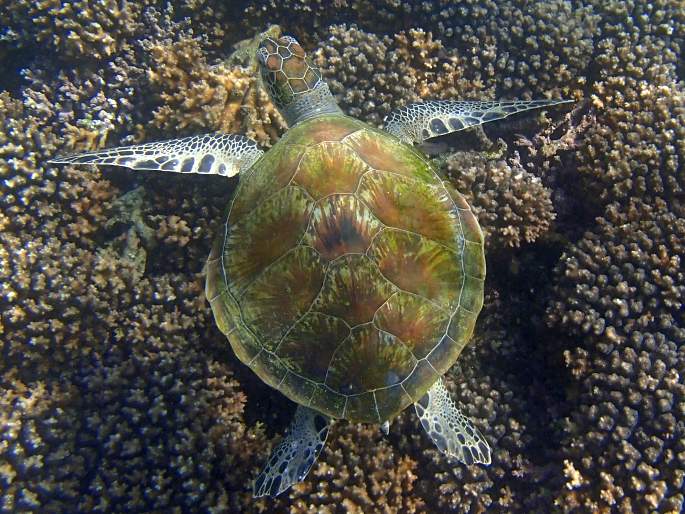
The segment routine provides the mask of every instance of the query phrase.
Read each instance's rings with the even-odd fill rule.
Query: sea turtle
[[[503,101],[433,101],[408,105],[389,114],[383,131],[343,114],[318,69],[293,37],[265,38],[256,51],[264,84],[291,128],[266,152],[242,135],[210,134],[86,153],[54,159],[55,163],[121,165],[132,169],[241,176],[207,263],[206,295],[220,330],[226,335],[237,357],[264,381],[298,404],[292,423],[254,483],[254,496],[276,496],[305,477],[324,446],[332,419],[379,423],[387,434],[388,422],[412,403],[426,432],[441,452],[467,464],[490,464],[490,449],[484,436],[453,402],[441,380],[469,340],[482,305],[485,263],[482,233],[476,219],[462,195],[443,179],[428,159],[412,145],[430,138],[503,118],[522,111],[557,104],[563,100]]]

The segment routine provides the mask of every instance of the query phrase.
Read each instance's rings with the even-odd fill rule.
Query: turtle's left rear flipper
[[[448,456],[457,458],[460,462],[470,465],[475,463],[490,464],[491,460],[491,450],[484,437],[468,418],[458,409],[443,384],[439,378],[419,402],[415,403],[415,409],[426,432],[441,452]]]
[[[454,101],[444,100],[410,104],[392,111],[384,120],[384,129],[406,143],[414,143],[419,144],[430,138],[466,129],[470,127],[505,118],[513,114],[535,109],[566,103],[574,101],[559,99],[554,100],[542,99],[543,100],[497,101]]]
[[[256,142],[242,135],[230,134],[207,134],[144,144],[118,147],[92,152],[54,158],[49,162],[61,164],[89,164],[121,166],[139,170],[152,170],[185,173],[216,174],[230,177],[248,169],[264,153],[258,147]]]
[[[274,497],[305,478],[323,448],[329,431],[330,419],[316,411],[300,405],[297,409],[286,436],[273,451],[265,467],[254,482],[253,493],[255,497],[267,496]]]

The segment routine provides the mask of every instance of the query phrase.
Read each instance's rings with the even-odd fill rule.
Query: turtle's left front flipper
[[[303,406],[299,404],[292,422],[288,429],[288,434],[273,451],[265,467],[255,481],[253,491],[254,497],[268,496],[275,497],[296,483],[300,482],[304,479],[323,448],[329,431],[330,419],[318,412]]]
[[[388,115],[384,121],[384,129],[406,143],[419,144],[430,138],[466,129],[470,127],[505,118],[514,114],[534,109],[572,102],[574,100],[545,100],[513,101],[430,101],[422,103],[413,103],[395,110]]]
[[[463,415],[457,407],[444,386],[442,379],[438,379],[424,396],[414,406],[425,431],[441,452],[448,456],[457,458],[460,462],[470,465],[474,463],[491,464],[491,450],[486,440],[480,432],[467,417]]]
[[[138,170],[152,170],[184,173],[215,174],[230,177],[248,169],[264,153],[258,147],[256,142],[242,135],[230,134],[207,134],[144,144],[118,147],[92,152],[54,158],[49,162],[61,164],[92,164],[122,166]]]

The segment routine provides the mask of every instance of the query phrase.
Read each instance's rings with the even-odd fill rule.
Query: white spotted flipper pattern
[[[304,480],[311,467],[318,457],[326,441],[331,420],[326,416],[312,409],[299,405],[285,437],[277,447],[273,450],[265,467],[255,480],[253,491],[254,497],[268,496],[275,497],[293,485]]]
[[[414,143],[419,144],[430,138],[462,130],[489,122],[505,118],[513,114],[554,105],[572,102],[574,100],[565,100],[559,99],[553,100],[541,99],[543,100],[515,101],[453,101],[445,100],[420,103],[413,103],[395,110],[384,119],[384,129],[406,143],[410,144]]]
[[[230,134],[207,134],[144,144],[119,147],[55,158],[49,162],[61,164],[89,164],[122,166],[138,170],[152,170],[184,173],[215,174],[230,177],[248,169],[264,153],[258,147],[256,142],[242,135]]]
[[[469,419],[461,413],[450,396],[441,379],[438,379],[420,401],[415,404],[417,414],[425,431],[441,452],[450,457],[454,457],[464,464],[470,465],[475,463],[490,464],[491,460],[491,450],[484,437]]]

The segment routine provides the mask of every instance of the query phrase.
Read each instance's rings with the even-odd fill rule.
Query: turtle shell
[[[452,365],[471,336],[482,304],[485,269],[482,231],[464,198],[440,177],[421,154],[390,135],[354,119],[342,116],[321,116],[294,126],[241,179],[208,261],[207,294],[219,329],[227,336],[237,356],[265,382],[295,401],[334,417],[359,422],[384,422],[421,398],[432,384]]]

